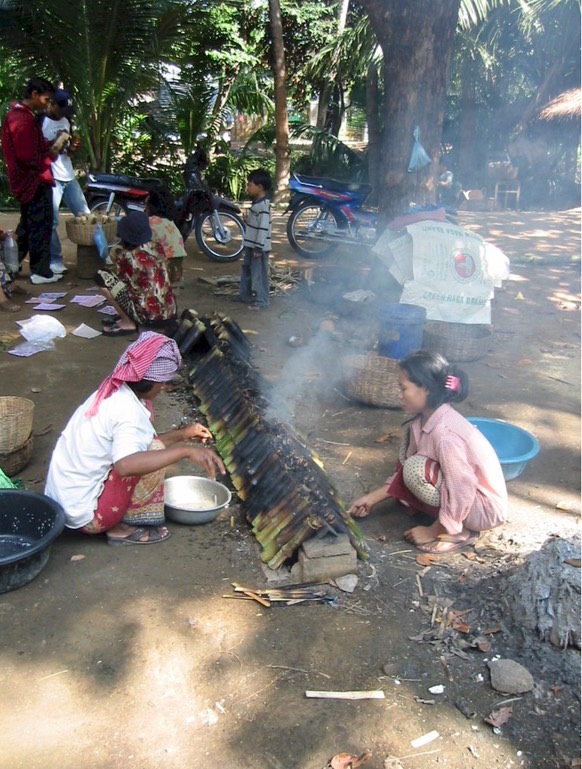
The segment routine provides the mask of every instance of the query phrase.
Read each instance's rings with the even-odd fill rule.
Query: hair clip
[[[450,375],[445,378],[445,388],[453,391],[454,392],[458,392],[461,388],[461,382],[460,378],[455,376]]]

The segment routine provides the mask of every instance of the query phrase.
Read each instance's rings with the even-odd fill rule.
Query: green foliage
[[[308,152],[296,158],[292,164],[292,170],[298,173],[335,178],[339,180],[347,180],[355,182],[362,182],[367,180],[367,164],[363,155],[353,150],[336,137],[311,125],[304,124],[294,127],[293,134],[296,138],[308,139],[311,143],[311,147]]]
[[[268,153],[261,155],[249,152],[238,155],[229,152],[214,158],[206,171],[205,176],[211,188],[220,194],[234,200],[241,200],[245,197],[247,177],[251,171],[260,168],[264,168],[274,175],[275,171],[275,159],[273,153]]]
[[[0,43],[10,50],[19,65],[23,84],[32,74],[42,74],[54,81],[61,81],[75,92],[78,120],[93,168],[107,168],[110,160],[109,151],[115,127],[122,114],[131,110],[132,102],[136,95],[158,87],[160,57],[167,51],[178,36],[185,6],[177,0],[38,0],[5,0],[0,10]]]

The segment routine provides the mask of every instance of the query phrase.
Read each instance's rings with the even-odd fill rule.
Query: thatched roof
[[[581,114],[582,89],[578,88],[574,88],[564,92],[546,104],[539,114],[540,119],[551,121],[552,120],[580,118]]]

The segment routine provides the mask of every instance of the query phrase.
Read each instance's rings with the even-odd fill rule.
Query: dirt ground
[[[117,769],[131,767],[138,769],[322,769],[335,753],[372,751],[369,767],[504,769],[580,766],[580,650],[555,648],[518,624],[511,611],[509,574],[550,537],[569,537],[580,530],[580,211],[463,213],[459,221],[501,247],[512,258],[512,276],[494,296],[493,335],[481,360],[461,365],[470,375],[471,393],[459,410],[466,415],[504,418],[534,432],[543,448],[523,474],[509,483],[510,522],[480,539],[473,561],[457,553],[424,568],[415,562],[416,551],[401,538],[410,520],[389,503],[361,523],[371,555],[359,566],[359,583],[352,594],[337,592],[336,604],[264,608],[252,602],[225,600],[234,580],[255,588],[267,585],[257,544],[245,524],[243,507],[234,503],[211,524],[192,528],[170,523],[171,541],[153,548],[110,548],[103,541],[65,532],[54,544],[48,565],[30,585],[0,596],[0,769]],[[328,474],[346,501],[382,482],[397,456],[402,414],[349,401],[341,391],[339,362],[345,353],[361,351],[377,332],[373,319],[335,318],[332,332],[319,329],[332,311],[304,290],[273,298],[269,310],[256,314],[215,294],[199,277],[238,273],[239,265],[219,266],[207,260],[190,241],[185,286],[179,293],[180,307],[228,313],[250,334],[255,367],[283,394],[292,422],[324,462]],[[100,337],[88,341],[69,334],[81,322],[100,328],[97,310],[67,304],[56,316],[69,332],[53,350],[22,359],[0,352],[0,395],[21,395],[35,400],[35,454],[20,476],[29,490],[42,491],[51,449],[71,413],[112,367],[128,341]],[[491,688],[487,663],[495,654],[521,662],[535,677],[534,691],[517,697],[502,695]],[[159,397],[157,425],[161,431],[192,416],[192,408],[179,391]],[[357,286],[365,285],[371,261],[367,255],[339,251],[324,264],[349,268]],[[305,690],[370,690],[383,689],[386,699],[345,701],[306,698]],[[62,283],[45,288],[85,294],[90,282],[76,277],[75,247],[66,240],[61,222],[68,274]],[[276,216],[274,253],[277,261],[299,270],[309,263],[295,258],[284,238],[284,219]],[[18,315],[0,314],[0,339],[7,345],[20,339],[15,321],[31,316],[33,307],[25,304]],[[509,699],[513,716],[497,733],[483,719]],[[445,623],[445,608],[466,612],[456,630]],[[489,629],[490,651],[479,651],[471,642]],[[435,729],[440,737],[416,749],[410,742]],[[468,720],[454,704],[462,696],[477,715]],[[0,229],[14,227],[16,215],[0,213]],[[304,346],[293,349],[287,339],[296,335],[304,338]],[[443,684],[444,694],[431,694],[428,687]],[[44,288],[27,286],[35,296]]]

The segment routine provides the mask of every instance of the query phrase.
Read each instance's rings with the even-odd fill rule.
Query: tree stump
[[[580,535],[574,535],[570,539],[552,538],[545,542],[541,549],[530,556],[524,565],[515,572],[509,579],[512,589],[514,619],[537,632],[542,640],[549,641],[555,646],[562,648],[572,646],[580,648],[581,638]]]

